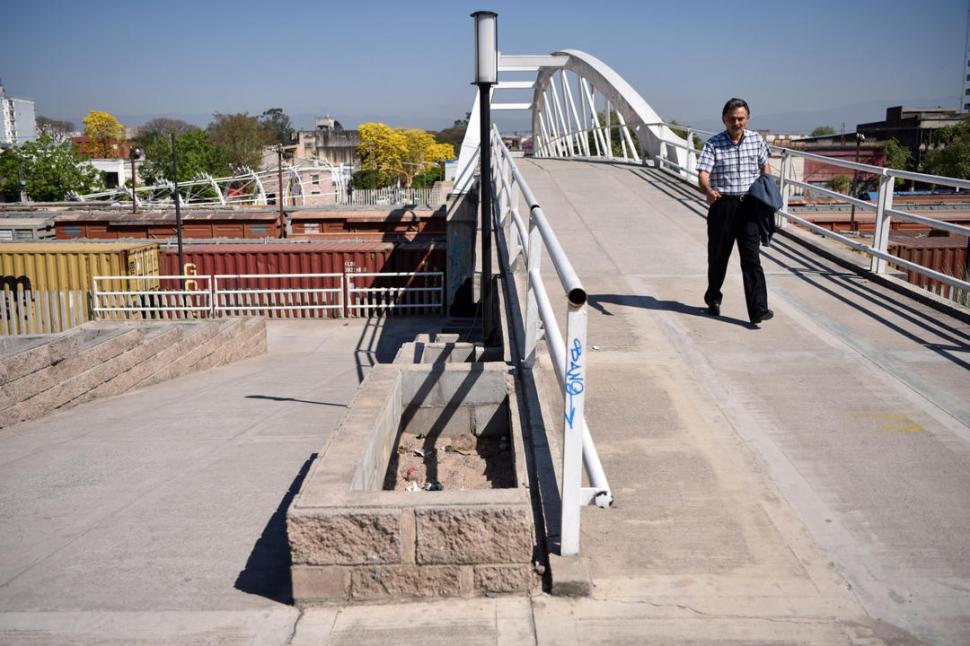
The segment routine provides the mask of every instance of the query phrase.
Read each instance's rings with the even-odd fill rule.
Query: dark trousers
[[[703,300],[709,305],[721,303],[722,296],[721,288],[725,278],[728,262],[736,240],[739,252],[748,316],[752,319],[767,309],[767,293],[765,277],[760,263],[759,250],[760,241],[757,210],[753,199],[742,200],[722,197],[710,207],[707,220],[708,242],[708,288]]]

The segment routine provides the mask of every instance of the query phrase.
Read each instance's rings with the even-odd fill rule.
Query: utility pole
[[[132,213],[137,214],[136,180],[136,160],[140,158],[142,154],[142,150],[140,147],[136,147],[130,150],[131,171],[132,193],[132,200],[133,202]]]
[[[279,219],[280,237],[285,238],[286,236],[286,227],[283,203],[283,195],[284,193],[282,175],[282,166],[283,148],[282,144],[277,144],[278,166],[278,182],[277,201],[279,213]]]
[[[184,276],[185,270],[183,241],[182,220],[180,208],[180,199],[178,183],[177,164],[177,151],[176,136],[172,131],[171,135],[173,172],[174,192],[176,219],[176,228],[178,252],[179,264],[179,275]]]
[[[855,135],[856,140],[855,163],[858,164],[859,160],[860,146],[861,142],[865,140],[865,136],[863,134],[856,132]],[[853,169],[853,176],[849,193],[851,197],[855,197],[857,185],[858,169]],[[850,231],[858,231],[858,226],[855,220],[855,204],[851,203],[850,222]]]

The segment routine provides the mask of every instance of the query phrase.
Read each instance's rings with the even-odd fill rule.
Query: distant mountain
[[[958,98],[953,96],[930,98],[874,100],[819,110],[809,110],[767,114],[763,115],[755,113],[751,121],[751,128],[786,133],[808,133],[818,126],[829,126],[840,132],[844,121],[846,132],[853,132],[857,124],[885,120],[886,108],[894,106],[917,107],[938,107],[955,108],[958,104]],[[684,123],[689,124],[701,129],[716,131],[723,129],[721,122],[706,117],[706,119],[682,119]]]

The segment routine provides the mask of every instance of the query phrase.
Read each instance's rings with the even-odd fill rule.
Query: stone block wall
[[[0,427],[41,417],[53,411],[65,409],[96,398],[114,395],[176,377],[266,352],[266,331],[264,319],[236,319],[214,321],[170,322],[91,322],[55,336],[26,338],[5,338],[0,346]]]
[[[515,455],[516,488],[429,492],[382,491],[383,477],[403,423],[401,417],[418,393],[433,391],[458,404],[464,399],[483,405],[515,407],[514,394],[507,391],[507,367],[503,364],[457,364],[433,366],[377,365],[357,393],[335,435],[311,469],[287,513],[294,600],[301,605],[340,601],[406,597],[421,598],[530,591],[538,582],[533,570],[533,521],[520,427],[515,419],[505,423]]]

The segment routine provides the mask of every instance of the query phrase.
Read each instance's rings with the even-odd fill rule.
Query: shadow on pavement
[[[269,520],[252,550],[244,568],[237,577],[234,587],[240,591],[264,597],[285,604],[292,604],[291,560],[286,527],[286,512],[291,502],[299,490],[313,462],[317,457],[318,453],[313,453],[305,462],[274,513]]]
[[[256,399],[276,401],[287,401],[327,406],[340,407],[346,408],[348,404],[341,404],[337,403],[313,401],[300,399],[289,397],[284,397],[264,395],[248,395],[244,398],[251,399]]]
[[[713,317],[707,313],[705,307],[693,306],[676,301],[656,299],[650,296],[607,294],[590,294],[588,298],[589,305],[599,312],[607,316],[614,316],[613,312],[608,309],[604,304],[610,304],[628,307],[634,307],[651,310],[667,311],[699,317],[715,319],[720,322],[736,325],[747,328],[754,329],[758,327],[747,321],[726,316]]]

